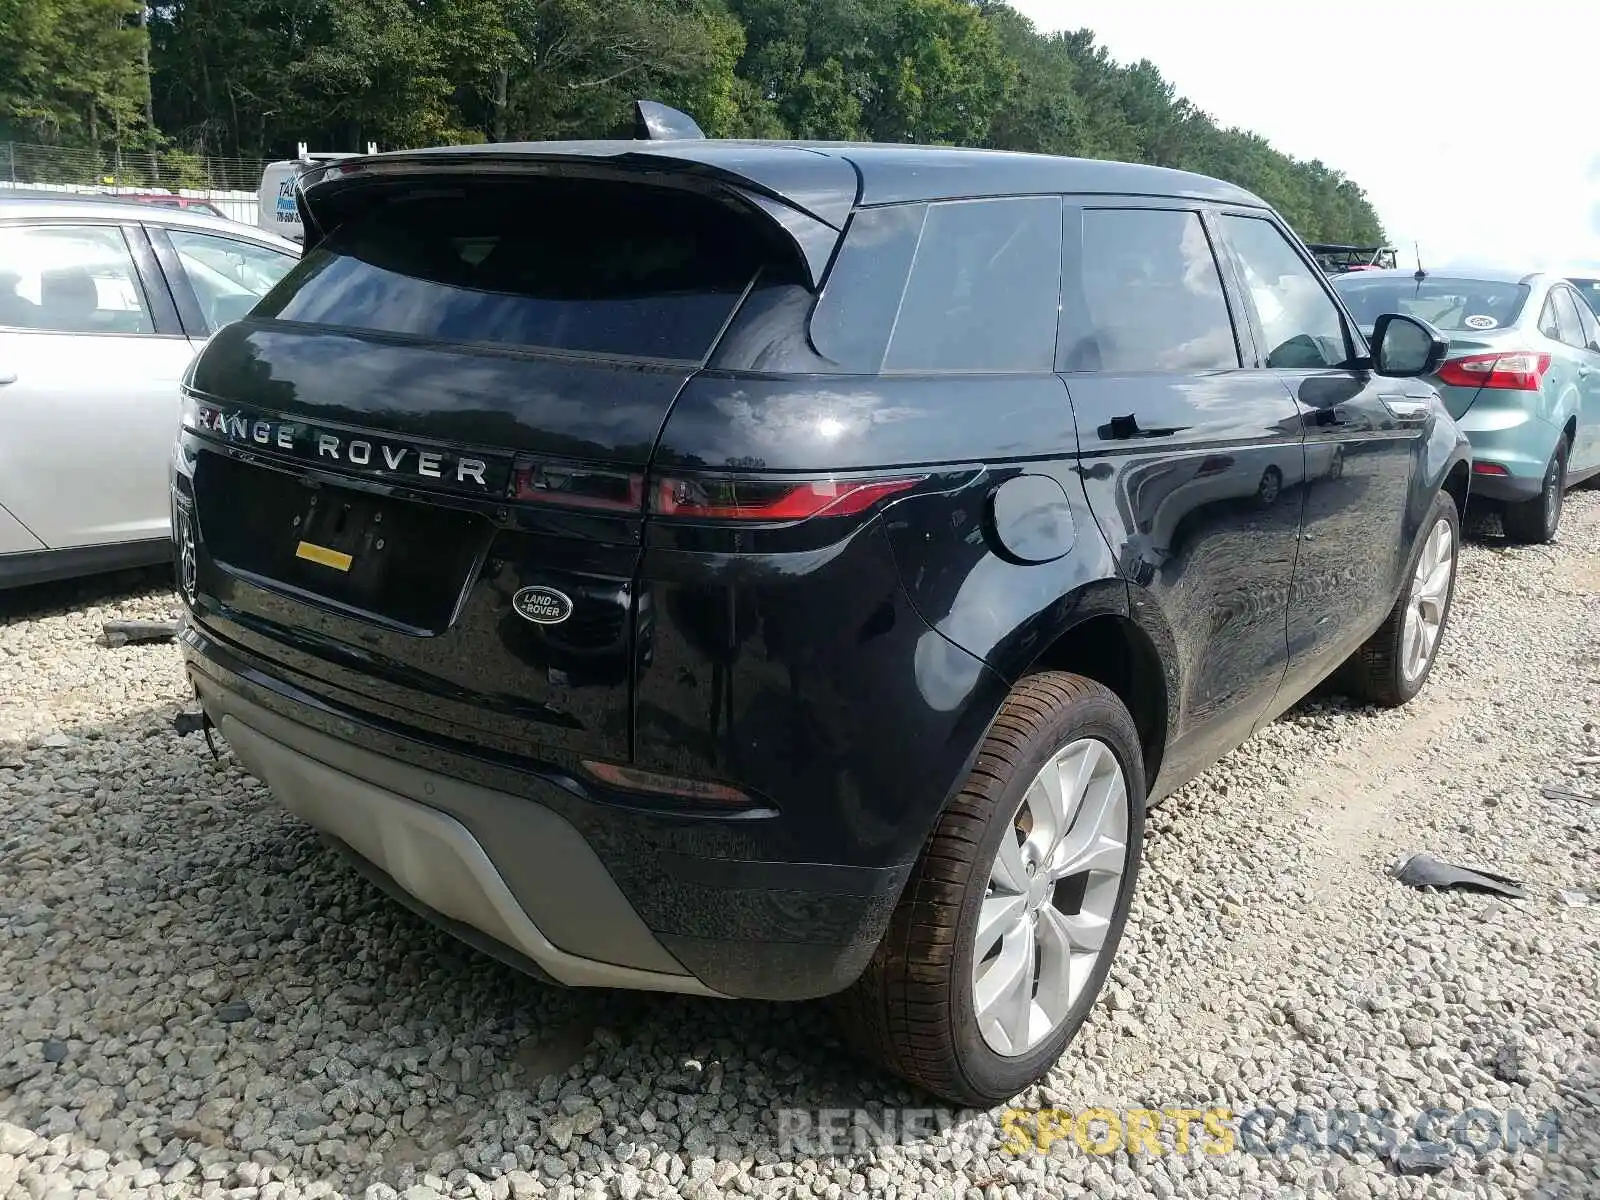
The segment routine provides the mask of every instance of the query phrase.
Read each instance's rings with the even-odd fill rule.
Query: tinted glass
[[[152,333],[154,328],[134,264],[120,229],[108,226],[52,226],[0,228],[0,325],[57,332],[141,334]]]
[[[1333,285],[1359,324],[1370,328],[1381,314],[1393,313],[1422,318],[1443,332],[1485,331],[1515,324],[1530,291],[1517,283],[1431,276],[1419,282],[1409,277],[1374,278],[1356,274],[1339,277]]]
[[[1583,277],[1573,277],[1569,281],[1578,291],[1594,314],[1600,315],[1600,277],[1593,278]]]
[[[1282,232],[1269,220],[1235,216],[1223,217],[1262,334],[1264,365],[1277,369],[1303,369],[1341,365],[1350,357],[1341,314],[1324,289],[1323,276],[1305,263]]]
[[[1569,345],[1580,348],[1587,345],[1579,310],[1584,305],[1566,288],[1558,287],[1552,294],[1561,325],[1561,340]]]
[[[1590,308],[1580,299],[1575,305],[1578,311],[1583,331],[1583,346],[1592,347],[1600,342],[1600,320]]]
[[[1542,308],[1538,326],[1540,332],[1553,340],[1564,340],[1564,332],[1559,311],[1555,302],[1555,298],[1553,294],[1548,295]]]
[[[1048,371],[1053,368],[1060,290],[1062,203],[1057,196],[986,201],[931,204],[883,365],[886,371]]]
[[[252,243],[220,236],[170,228],[167,233],[186,277],[191,285],[210,331],[242,317],[299,261],[295,256]]]
[[[829,275],[811,321],[812,340],[818,351],[849,373],[876,373],[881,367],[929,206],[922,204],[863,210],[851,219],[846,240]]]
[[[397,200],[350,220],[315,248],[257,310],[259,315],[319,325],[380,331],[439,341],[492,343],[573,352],[698,361],[704,357],[767,253],[754,224],[699,196],[673,189],[596,182],[542,181],[453,189],[450,195]]]
[[[1217,265],[1202,223],[1197,213],[1169,210],[1085,210],[1083,217],[1080,279],[1088,328],[1068,330],[1064,369],[1115,372],[1134,371],[1196,372],[1239,367],[1238,351]]]

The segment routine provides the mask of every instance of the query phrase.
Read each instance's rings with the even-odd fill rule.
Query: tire
[[[1546,470],[1539,495],[1527,501],[1505,504],[1502,516],[1503,529],[1508,540],[1521,544],[1547,544],[1555,539],[1563,509],[1569,446],[1564,434],[1559,438]]]
[[[989,1108],[1011,1097],[1044,1076],[1078,1032],[1104,983],[1128,917],[1143,846],[1145,781],[1138,733],[1126,708],[1108,688],[1078,675],[1049,671],[1020,680],[1000,711],[962,788],[937,822],[912,873],[877,951],[861,978],[835,1002],[845,1033],[857,1049],[916,1086],[951,1103]],[[1027,880],[1028,895],[991,894],[991,877],[1009,869],[998,861],[1003,839],[1026,861],[1038,846],[1022,840],[1024,823],[1044,846],[1052,822],[1035,817],[1030,794],[1043,768],[1065,755],[1095,756],[1092,785],[1078,814],[1114,811],[1112,765],[1121,775],[1126,802],[1119,848],[1115,821],[1097,825],[1096,860],[1103,869],[1120,856],[1120,876],[1104,869],[1048,883],[1052,868],[1079,854],[1088,825],[1071,819],[1054,823],[1065,835],[1035,868],[1006,876]],[[1063,963],[1061,929],[1099,941],[1099,952],[1080,987],[1038,988]],[[980,1010],[979,988],[1009,974],[1029,987],[1005,992],[1019,1002]],[[988,957],[978,953],[979,921],[988,898],[990,914],[1007,913]],[[1056,778],[1071,781],[1088,757],[1069,757]],[[991,1039],[1008,1039],[1005,1024],[1020,1032],[1030,1019],[1034,1025],[1002,1052]],[[1010,973],[1011,949],[1028,945],[1023,969]],[[1020,1022],[995,1018],[998,1011],[1024,1014]],[[1015,921],[1006,905],[1021,904]]]
[[[1347,690],[1358,698],[1382,707],[1399,707],[1418,695],[1429,677],[1448,624],[1460,552],[1460,520],[1455,500],[1443,491],[1436,496],[1417,546],[1408,564],[1405,588],[1383,625],[1346,663],[1342,678]],[[1408,639],[1414,626],[1409,621],[1415,611],[1418,624],[1426,625],[1420,604],[1436,612],[1438,618],[1419,670],[1408,654]],[[1425,582],[1434,575],[1423,569],[1434,548],[1434,537],[1442,525],[1448,540],[1449,560],[1440,595]]]

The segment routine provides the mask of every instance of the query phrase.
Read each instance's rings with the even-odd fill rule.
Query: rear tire
[[[864,976],[835,1002],[846,1034],[858,1049],[911,1083],[952,1103],[991,1108],[1045,1076],[1082,1026],[1106,977],[1127,920],[1142,852],[1145,786],[1138,731],[1122,702],[1103,685],[1076,675],[1048,671],[1021,680],[999,712],[966,782],[931,833]],[[1046,794],[1053,778],[1056,800]]]
[[[1459,557],[1460,520],[1456,502],[1442,491],[1435,499],[1407,572],[1407,583],[1384,625],[1346,663],[1342,679],[1351,695],[1381,707],[1397,707],[1417,696],[1429,677],[1448,624]]]
[[[1563,435],[1559,439],[1548,464],[1539,495],[1527,501],[1505,504],[1502,517],[1503,529],[1508,539],[1519,544],[1547,544],[1555,539],[1563,510],[1569,449],[1567,437]]]

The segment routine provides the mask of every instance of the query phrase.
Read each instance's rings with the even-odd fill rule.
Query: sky
[[[1119,62],[1149,58],[1179,92],[1220,124],[1248,128],[1295,158],[1319,159],[1362,186],[1407,266],[1418,242],[1425,267],[1471,262],[1554,269],[1600,264],[1600,8],[1590,0],[1455,0],[1341,0],[1333,5],[1291,0],[1009,0],[1043,31],[1088,27]]]

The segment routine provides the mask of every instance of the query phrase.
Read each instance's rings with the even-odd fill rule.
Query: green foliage
[[[1320,162],[1294,161],[1249,132],[1221,128],[1180,96],[1152,63],[1117,64],[1088,30],[1046,36],[1001,0],[154,0],[147,9],[141,0],[0,0],[0,137],[81,148],[94,171],[134,148],[156,152],[164,173],[196,178],[205,173],[177,153],[259,158],[289,153],[301,140],[318,149],[625,135],[634,97],[653,97],[691,112],[711,136],[968,144],[1148,162],[1206,173],[1239,183],[1274,203],[1303,235],[1320,240],[1378,241],[1382,228],[1360,188]],[[151,101],[156,129],[144,117]]]
[[[145,34],[138,21],[143,6],[140,0],[0,0],[0,129],[15,138],[92,151],[147,144],[152,134],[144,120],[147,79],[142,59]]]

